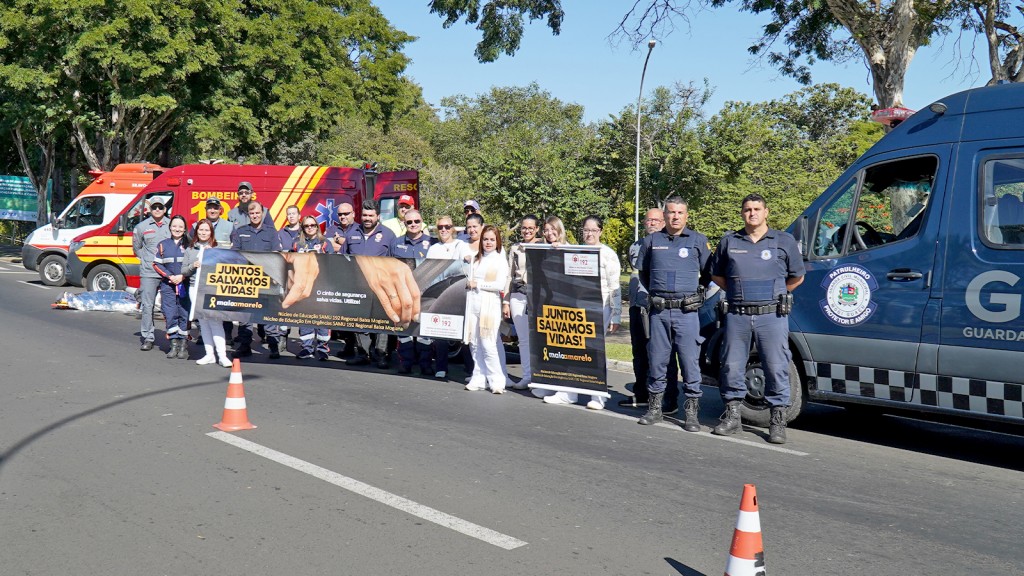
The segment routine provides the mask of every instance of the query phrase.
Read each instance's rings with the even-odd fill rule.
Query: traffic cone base
[[[248,421],[247,410],[239,359],[234,359],[228,385],[223,414],[222,421],[212,426],[223,431],[229,432],[257,428]]]
[[[764,550],[760,525],[755,485],[747,484],[744,488],[739,512],[725,572],[725,576],[765,576]]]

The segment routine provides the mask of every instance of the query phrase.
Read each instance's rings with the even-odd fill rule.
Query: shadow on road
[[[682,576],[706,576],[704,573],[696,570],[672,558],[666,557],[665,561]]]
[[[163,394],[213,385],[224,386],[224,379],[218,379],[218,381],[193,383],[150,391],[118,399],[63,418],[41,428],[19,440],[0,454],[0,472],[2,472],[4,465],[20,451],[36,440],[62,427],[75,421],[123,404]]]
[[[809,404],[791,427],[826,435],[937,456],[1019,471],[1024,471],[1024,461],[1019,457],[1024,451],[1024,436],[1019,435],[1024,429],[1009,429],[1005,432],[975,429],[955,424],[925,421],[907,417],[885,414],[870,408],[843,408],[813,404]]]

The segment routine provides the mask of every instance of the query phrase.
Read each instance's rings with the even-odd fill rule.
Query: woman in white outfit
[[[494,225],[483,227],[480,240],[480,251],[473,259],[467,283],[468,296],[464,343],[470,344],[475,365],[469,383],[465,386],[466,390],[475,391],[489,389],[495,394],[505,393],[506,376],[503,364],[499,358],[498,339],[501,320],[501,293],[508,281],[508,264],[501,251],[501,234]]]
[[[191,301],[197,306],[201,305],[196,296],[198,282],[195,275],[200,263],[203,250],[217,246],[212,224],[208,220],[204,219],[198,222],[194,230],[193,244],[185,252],[182,267],[182,274],[189,279]],[[205,355],[195,362],[200,365],[212,364],[218,361],[223,367],[231,367],[232,363],[226,352],[225,332],[222,322],[205,319],[199,319],[200,332],[205,350]]]
[[[620,283],[621,265],[615,252],[609,246],[599,243],[602,230],[602,221],[600,217],[591,214],[584,221],[582,231],[584,245],[591,246],[600,246],[600,276],[603,306],[603,313],[605,334],[613,333],[618,330],[621,320],[621,287]],[[544,398],[545,402],[551,404],[570,404],[577,402],[577,393],[559,392]],[[587,408],[597,410],[603,409],[605,404],[605,397],[593,395],[587,404]]]
[[[522,242],[513,245],[509,251],[509,263],[510,267],[509,284],[505,291],[503,306],[503,318],[512,320],[518,336],[520,361],[522,369],[522,377],[519,382],[512,385],[513,389],[522,390],[527,389],[532,380],[529,334],[529,321],[527,313],[527,294],[526,245],[543,242],[538,235],[540,219],[532,214],[521,219],[520,228]]]

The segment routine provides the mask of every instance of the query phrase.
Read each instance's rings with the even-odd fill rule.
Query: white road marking
[[[21,274],[38,275],[38,272],[31,271],[27,270],[18,270],[0,269],[0,273],[15,274]]]
[[[357,494],[420,518],[506,550],[511,550],[527,545],[528,543],[458,518],[380,489],[313,464],[230,434],[218,431],[206,434],[211,437],[325,481]]]
[[[17,281],[20,283],[30,286],[43,289],[49,290],[52,288],[51,287],[43,285],[38,284],[34,284],[27,281]]]
[[[729,442],[756,448],[788,454],[796,456],[808,456],[810,453],[785,448],[763,442],[756,442],[732,436],[716,436],[702,429],[702,431],[695,433],[686,432],[684,434]],[[639,416],[633,416],[626,414],[617,413],[609,410],[601,410],[597,411],[588,409],[583,405],[559,405],[559,407],[571,408],[594,413],[605,416],[631,421],[635,423]],[[656,426],[669,429],[683,433],[680,425],[669,421],[665,421],[655,425]]]

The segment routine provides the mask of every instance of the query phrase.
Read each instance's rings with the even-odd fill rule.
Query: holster
[[[650,322],[649,309],[646,307],[640,307],[640,316],[644,337],[649,340],[650,338]]]
[[[778,307],[777,312],[779,316],[788,316],[792,311],[794,299],[792,292],[787,292],[787,293],[779,295],[778,300]]]

